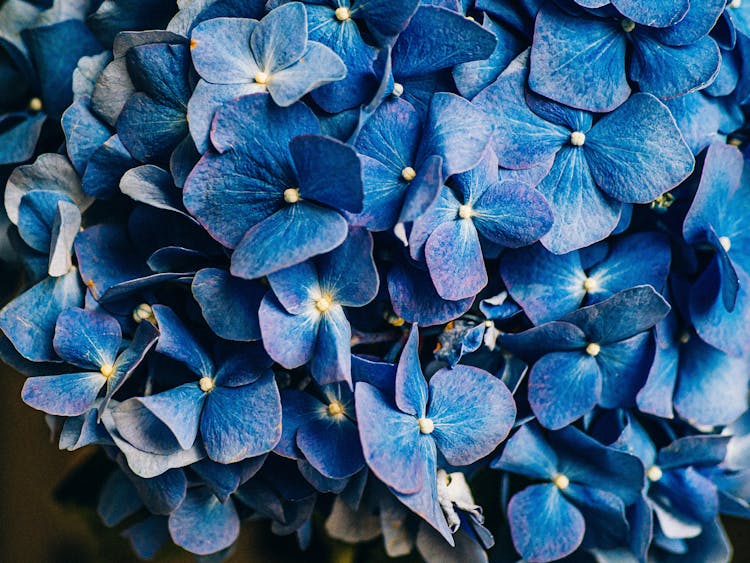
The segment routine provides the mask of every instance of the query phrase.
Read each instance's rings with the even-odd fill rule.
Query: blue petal
[[[77,271],[74,269],[59,278],[46,278],[14,299],[0,311],[0,328],[12,343],[15,348],[24,358],[34,361],[57,361],[58,357],[52,346],[56,320],[64,309],[82,305],[83,293]]]
[[[310,371],[318,383],[326,384],[338,381],[344,381],[351,382],[351,364],[350,360],[351,334],[351,327],[341,306],[332,306],[329,310],[321,315],[317,335],[315,350],[310,366]]]
[[[581,266],[579,255],[575,252],[559,255],[552,254],[539,245],[535,245],[529,248],[506,252],[502,258],[500,271],[504,282],[513,299],[521,305],[529,318],[537,325],[558,319],[577,309],[586,294],[582,284],[586,276]]]
[[[77,366],[96,371],[106,365],[113,366],[121,343],[122,335],[120,326],[116,319],[104,313],[76,308],[70,308],[63,311],[57,319],[55,330],[54,345],[56,351],[63,360]]]
[[[676,24],[685,17],[691,5],[690,0],[668,0],[655,5],[648,0],[614,0],[612,3],[617,10],[626,17],[636,23],[652,27],[662,28]]]
[[[293,459],[297,459],[301,456],[296,446],[296,435],[299,428],[313,418],[320,415],[321,411],[326,409],[325,405],[318,399],[306,392],[290,389],[286,389],[281,392],[282,416],[282,433],[279,441],[273,451],[279,455]]]
[[[480,160],[491,139],[493,127],[483,112],[469,101],[454,94],[439,92],[432,97],[425,125],[425,133],[419,148],[417,162],[421,162],[431,156],[441,156],[443,160],[443,176],[447,177],[468,170],[476,165]]]
[[[214,268],[206,268],[196,273],[192,283],[192,292],[201,309],[204,318],[215,334],[221,338],[237,341],[248,341],[259,340],[261,336],[258,318],[258,310],[265,291],[259,284],[232,277],[227,271]]]
[[[107,199],[117,195],[120,180],[125,172],[137,164],[131,155],[122,143],[118,135],[114,135],[98,148],[92,155],[82,179],[82,184],[84,192],[89,195],[101,199]]]
[[[520,333],[512,333],[501,335],[501,344],[514,353],[524,358],[537,359],[548,350],[559,350],[579,351],[586,347],[587,336],[580,328],[573,324],[561,321],[553,321],[527,330]]]
[[[428,399],[428,390],[422,370],[419,355],[419,332],[417,324],[413,324],[409,336],[399,359],[395,383],[395,395],[396,403],[401,411],[419,418],[424,416]]]
[[[152,479],[145,479],[132,474],[128,475],[147,509],[154,514],[167,515],[173,512],[184,500],[187,489],[187,479],[184,471],[179,469],[172,469]]]
[[[477,231],[471,220],[461,219],[444,223],[436,228],[430,236],[425,247],[425,255],[430,274],[438,294],[444,299],[454,301],[474,297],[488,284],[488,278]]]
[[[48,274],[54,277],[59,277],[64,275],[72,269],[72,255],[73,245],[81,226],[81,213],[76,205],[61,200],[57,205],[56,211],[51,233],[51,243],[49,251]]]
[[[513,496],[508,506],[508,515],[513,543],[520,554],[526,559],[532,561],[550,561],[562,558],[571,553],[582,543],[585,529],[585,522],[579,510],[565,499],[553,484],[541,484],[530,486]]]
[[[492,468],[544,480],[551,480],[556,476],[558,461],[556,453],[546,441],[540,429],[536,424],[530,423],[520,427],[506,443],[500,457],[494,460],[491,464]]]
[[[537,17],[531,55],[529,86],[537,93],[572,107],[598,112],[611,111],[627,99],[631,91],[625,75],[626,37],[618,21],[597,18],[584,15],[567,15],[552,4],[546,4]]]
[[[616,228],[620,215],[621,203],[610,198],[596,187],[587,161],[583,151],[579,148],[566,146],[560,150],[548,175],[536,188],[546,197],[554,216],[554,222],[549,232],[541,238],[542,244],[548,249],[556,254],[562,254],[587,246],[608,236]]]
[[[592,174],[598,186],[607,194],[620,201],[632,203],[647,203],[679,184],[691,174],[695,164],[692,153],[684,141],[668,108],[653,96],[645,94],[635,94],[624,104],[598,122],[587,135],[584,151]]]
[[[175,313],[167,307],[162,305],[153,305],[153,311],[160,333],[156,351],[176,360],[183,362],[193,373],[202,376],[214,376],[214,370],[213,363],[199,342],[195,339]]]
[[[610,343],[626,339],[651,328],[669,312],[671,306],[650,286],[638,286],[631,289],[625,290],[602,302],[581,309],[567,316],[565,320],[576,325],[584,331],[591,342],[602,343]]]
[[[66,416],[78,416],[89,410],[93,405],[100,391],[106,383],[106,379],[100,372],[85,372],[53,376],[40,376],[27,378],[22,391],[22,399],[31,407],[53,415]]]
[[[251,280],[299,263],[306,259],[332,250],[341,244],[347,238],[347,221],[336,211],[302,201],[284,207],[250,229],[241,240],[232,256],[231,274]]]
[[[62,115],[61,123],[66,137],[66,147],[67,153],[77,172],[82,175],[93,152],[111,136],[109,128],[103,123],[90,111],[88,98],[76,100]]]
[[[409,322],[417,323],[422,326],[431,326],[447,322],[460,316],[471,308],[474,298],[469,298],[458,301],[451,301],[443,300],[437,293],[427,272],[401,264],[395,264],[388,274],[388,289],[394,310],[398,316]]]
[[[562,492],[568,500],[577,507],[582,514],[586,523],[585,541],[604,548],[609,547],[614,548],[622,546],[627,539],[629,530],[628,522],[623,501],[618,497],[610,492],[575,484],[571,484]]]
[[[191,55],[196,70],[203,79],[214,84],[243,84],[252,81],[255,75],[260,69],[256,63],[250,48],[250,37],[258,22],[251,19],[220,17],[203,22],[196,26],[191,33]]]
[[[138,398],[138,401],[150,411],[170,429],[183,449],[188,449],[193,445],[199,429],[199,421],[206,397],[205,393],[200,389],[196,383],[189,383],[154,395]]]
[[[263,18],[253,31],[250,38],[251,49],[256,60],[263,71],[270,74],[284,68],[297,61],[303,56],[307,45],[307,17],[304,4],[297,2],[291,2],[273,10]]]
[[[747,360],[727,355],[699,341],[693,341],[681,351],[679,378],[674,398],[674,407],[681,417],[695,424],[714,426],[727,425],[748,409],[747,388],[750,371]]]
[[[287,369],[292,369],[303,365],[312,359],[315,349],[319,324],[319,315],[295,315],[287,313],[275,297],[269,293],[262,301],[259,312],[259,323],[264,347],[270,356]]]
[[[288,144],[297,135],[319,133],[319,125],[313,113],[303,104],[299,103],[286,108],[279,108],[265,94],[252,94],[226,104],[217,113],[211,135],[212,143],[222,155],[207,154],[196,166],[186,182],[184,194],[184,205],[218,241],[229,247],[235,247],[248,229],[270,215],[282,205],[284,189],[296,183]],[[237,127],[240,122],[247,125]]]
[[[174,543],[192,553],[203,555],[211,554],[231,546],[236,540],[239,535],[240,523],[233,501],[229,500],[222,504],[206,487],[190,489],[187,494],[185,499],[179,508],[169,516],[168,522],[170,534]]]
[[[644,385],[654,357],[653,345],[649,333],[645,332],[627,339],[601,347],[601,351],[596,358],[603,377],[603,385],[600,403],[604,408],[629,407],[634,406],[637,393]]]
[[[660,98],[672,98],[702,89],[714,81],[720,69],[721,61],[721,51],[713,38],[706,36],[688,45],[675,47],[661,43],[644,34],[639,34],[633,44],[634,48],[629,76],[639,85],[641,91],[650,93]],[[663,68],[669,68],[671,72],[663,72]]]
[[[325,476],[334,479],[343,479],[356,473],[365,465],[356,425],[351,421],[341,415],[335,418],[324,413],[323,418],[316,418],[301,426],[297,434],[297,445],[309,463]]]
[[[491,453],[507,436],[515,419],[516,407],[511,394],[507,387],[498,379],[481,369],[468,366],[459,365],[450,370],[440,369],[430,380],[430,402],[426,417],[432,420],[434,424],[433,436],[440,451],[451,465],[468,465]]]
[[[373,236],[364,229],[350,229],[348,237],[344,243],[336,249],[318,259],[320,275],[320,287],[323,292],[329,292],[333,295],[336,302],[349,307],[361,307],[373,300],[377,294],[379,286],[379,277],[373,257]],[[351,272],[356,272],[357,276],[352,276]]]
[[[97,513],[106,527],[112,527],[118,524],[141,509],[143,505],[133,485],[122,471],[115,470],[107,479],[101,489],[97,505]]]
[[[393,405],[388,403],[380,391],[367,383],[361,382],[355,386],[355,402],[359,431],[364,455],[369,467],[378,478],[399,492],[407,494],[416,492],[423,488],[426,460],[420,455],[414,455],[420,447],[420,439],[429,440],[425,437],[420,437],[419,426],[415,417],[401,413]]]
[[[122,532],[122,536],[129,540],[133,549],[138,556],[147,559],[154,558],[161,548],[169,539],[169,535],[167,525],[167,518],[155,516],[151,516],[135,524]]]
[[[21,199],[18,211],[19,216],[17,223],[19,234],[25,243],[35,250],[47,254],[49,251],[52,240],[51,233],[59,202],[72,205],[71,200],[63,193],[44,190],[34,190],[24,195]]]
[[[166,170],[153,165],[145,165],[131,169],[123,175],[119,185],[120,191],[134,200],[156,208],[174,212],[189,217],[182,207],[182,193],[175,187],[169,174]]]
[[[725,459],[730,438],[726,436],[716,435],[697,435],[680,438],[660,450],[657,459],[659,466],[665,469],[669,469],[694,465],[717,465]]]
[[[432,6],[421,6],[412,17],[407,27],[400,35],[393,48],[393,75],[399,78],[423,75],[470,61],[487,59],[493,52],[498,41],[493,33],[483,28],[475,22],[448,9]],[[438,28],[442,33],[434,33]]]
[[[359,213],[362,209],[363,190],[361,166],[356,151],[351,147],[333,138],[315,135],[305,135],[294,138],[289,147],[294,163],[299,183],[300,197],[311,199],[330,206],[353,213]]]
[[[200,431],[207,454],[212,460],[225,464],[237,462],[250,457],[254,457],[271,451],[278,441],[281,433],[281,405],[279,392],[272,374],[267,374],[255,382],[248,385],[236,387],[217,387],[209,393],[201,416]]]
[[[678,348],[670,343],[665,347],[657,343],[654,360],[645,384],[636,397],[636,403],[640,411],[664,418],[673,418],[673,397],[675,386],[677,381],[679,353]],[[656,326],[657,335],[659,330],[659,325]]]
[[[309,41],[301,58],[293,64],[272,74],[269,79],[267,89],[274,102],[283,107],[288,106],[296,102],[306,94],[324,85],[344,79],[347,75],[347,68],[341,58],[328,47],[320,43]]]
[[[527,74],[526,56],[521,55],[509,65],[497,80],[477,95],[474,100],[475,104],[491,116],[496,129],[493,139],[493,146],[501,166],[514,169],[520,168],[525,169],[550,160],[569,139],[571,133],[566,128],[541,118],[528,107],[524,93]]]
[[[589,412],[599,401],[602,389],[602,375],[595,359],[581,352],[572,351],[568,352],[556,352],[545,355],[534,364],[529,375],[529,402],[540,423],[546,428],[557,429],[564,427]]]

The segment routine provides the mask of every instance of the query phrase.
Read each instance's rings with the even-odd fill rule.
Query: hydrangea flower
[[[188,106],[191,133],[202,153],[209,147],[209,131],[214,113],[224,102],[250,93],[267,92],[275,103],[283,107],[290,106],[313,89],[345,77],[348,68],[336,54],[323,44],[316,41],[308,41],[308,17],[305,5],[299,2],[291,2],[273,10],[259,22],[251,19],[229,18],[215,18],[206,21],[193,28],[190,46],[195,67],[202,79],[196,87]]]
[[[593,115],[525,94],[524,88],[527,72],[526,56],[520,56],[495,82],[477,95],[474,102],[491,115],[498,129],[494,136],[494,147],[501,166],[514,169],[524,169],[555,159],[551,170],[538,187],[551,206],[555,221],[550,231],[541,238],[542,243],[555,254],[563,254],[606,238],[617,226],[624,203],[648,203],[683,181],[693,171],[693,157],[667,108],[652,95],[636,93],[616,110],[593,124]]]
[[[232,258],[232,274],[248,279],[257,278],[299,263],[308,258],[334,249],[347,238],[348,223],[339,210],[360,212],[362,204],[362,183],[359,159],[352,148],[332,138],[321,135],[317,119],[307,107],[299,103],[285,108],[276,107],[266,94],[254,94],[225,105],[217,114],[211,139],[218,152],[208,152],[193,170],[185,187],[184,201],[187,208],[220,243],[235,249]],[[237,126],[244,121],[246,114],[255,114],[247,126]]]

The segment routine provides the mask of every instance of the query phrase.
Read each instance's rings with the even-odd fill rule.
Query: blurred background
[[[50,435],[42,414],[24,405],[19,397],[24,378],[5,366],[0,366],[0,378],[4,383],[0,399],[0,411],[3,431],[0,436],[0,563],[128,563],[138,561],[131,553],[130,545],[115,532],[104,527],[93,510],[82,508],[70,499],[69,489],[84,490],[89,483],[75,482],[76,469],[91,459],[97,449],[87,448],[74,452],[61,452],[50,440]],[[238,548],[229,562],[300,563],[380,563],[385,561],[377,541],[367,548],[355,550],[346,545],[333,542],[315,544],[305,553],[298,551],[294,537],[278,537],[271,534],[267,523],[252,523],[243,527]],[[750,562],[750,522],[726,518],[725,522],[735,548],[735,563]],[[194,562],[194,558],[175,550],[160,553],[157,562],[175,563]],[[404,559],[388,560],[397,563]]]

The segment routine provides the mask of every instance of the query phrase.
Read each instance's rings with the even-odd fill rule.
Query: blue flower
[[[531,244],[550,229],[553,219],[545,198],[537,191],[522,185],[499,182],[497,158],[490,149],[475,168],[453,177],[449,184],[455,188],[443,187],[436,203],[416,221],[409,237],[410,252],[413,258],[425,260],[438,293],[443,299],[458,300],[476,295],[488,282],[479,238],[507,247],[519,247]]]
[[[747,176],[743,177],[744,161],[740,153],[735,147],[717,143],[710,146],[707,152],[699,187],[684,223],[683,231],[686,242],[697,244],[706,244],[714,251],[714,257],[691,289],[689,307],[691,319],[701,338],[713,346],[733,355],[741,355],[749,346],[745,320],[750,306],[750,294],[746,291],[750,284],[750,240],[745,218],[750,210],[750,200],[747,183]]]
[[[365,230],[353,230],[345,242],[332,252],[315,259],[272,274],[268,277],[273,293],[269,292],[261,303],[259,319],[264,346],[271,357],[289,370],[309,363],[311,374],[321,384],[344,380],[351,384],[350,361],[351,328],[343,307],[361,307],[373,300],[378,290],[378,276],[372,256],[372,238]]]
[[[586,414],[598,404],[606,408],[633,405],[637,391],[643,386],[653,355],[649,330],[669,312],[670,308],[666,301],[649,286],[640,286],[620,292],[607,300],[580,309],[557,321],[550,322],[517,334],[508,334],[501,337],[501,344],[522,358],[535,360],[529,373],[529,403],[540,424],[549,429],[560,429]]]
[[[721,64],[721,55],[717,43],[708,35],[724,8],[725,2],[718,0],[691,4],[689,12],[680,14],[687,3],[680,0],[681,6],[672,1],[653,10],[647,2],[618,1],[613,5],[622,12],[610,9],[599,13],[573,8],[561,8],[550,2],[542,7],[536,19],[528,86],[535,92],[570,106],[594,112],[610,112],[629,99],[631,92],[628,79],[638,84],[640,90],[662,98],[672,98],[704,88],[715,79]]]
[[[545,482],[528,486],[511,497],[507,511],[514,546],[526,560],[545,562],[562,558],[576,550],[586,536],[594,541],[606,537],[621,543],[626,539],[628,529],[625,508],[636,502],[644,483],[644,470],[638,458],[602,445],[576,428],[570,427],[545,435],[537,425],[531,423],[523,426],[509,439],[500,456],[490,464],[494,468]]]
[[[323,386],[316,392],[289,390],[281,391],[283,414],[281,438],[273,452],[294,459],[305,459],[320,473],[330,479],[344,479],[352,476],[363,468],[365,464],[359,439],[354,409],[354,396],[346,383],[339,382]]]
[[[69,416],[76,416],[87,412],[94,404],[101,390],[106,387],[103,410],[107,403],[137,367],[156,340],[156,332],[149,323],[143,323],[132,342],[122,353],[118,354],[123,341],[120,326],[115,319],[105,314],[72,307],[62,312],[57,319],[54,341],[55,352],[66,362],[87,371],[28,378],[22,391],[22,399],[32,407],[50,414]]]
[[[156,351],[181,362],[199,379],[156,394],[132,398],[118,405],[112,412],[119,433],[134,446],[147,451],[191,449],[199,436],[209,458],[220,463],[233,463],[271,451],[279,439],[281,427],[281,407],[278,388],[263,358],[251,350],[230,356],[217,367],[175,314],[165,306],[155,305],[152,310],[160,333]]]
[[[603,243],[589,247],[584,251],[575,251],[560,255],[551,254],[540,245],[507,252],[502,256],[501,275],[511,296],[523,307],[524,311],[535,325],[559,319],[583,305],[602,301],[620,291],[640,285],[650,285],[660,292],[664,289],[670,266],[670,249],[666,238],[659,234],[646,232],[629,235],[614,240],[611,244]]]
[[[189,104],[190,130],[199,149],[202,153],[209,147],[209,130],[216,109],[229,100],[252,93],[267,92],[275,103],[284,107],[292,105],[309,92],[328,83],[343,79],[347,74],[347,67],[338,55],[318,41],[308,41],[308,12],[301,2],[291,2],[274,9],[260,21],[236,18],[216,18],[199,24],[191,33],[191,49],[194,65],[202,79],[196,87]]]
[[[452,465],[467,465],[491,453],[507,435],[512,425],[516,410],[510,393],[502,382],[481,369],[460,365],[452,370],[442,369],[431,377],[428,389],[419,361],[418,343],[419,335],[415,324],[399,361],[393,397],[364,381],[355,385],[355,402],[359,430],[366,462],[375,475],[389,486],[403,503],[423,517],[452,544],[452,539],[437,501],[437,451]]]
[[[360,212],[362,203],[362,182],[359,158],[351,147],[331,138],[320,135],[318,121],[309,109],[300,102],[283,109],[272,103],[267,94],[253,94],[226,105],[217,114],[211,139],[218,152],[208,152],[193,170],[185,187],[184,204],[215,239],[233,249],[231,274],[248,279],[257,278],[299,263],[313,256],[333,250],[345,240],[348,228],[347,221],[338,210]]]
[[[522,55],[491,85],[477,95],[475,103],[492,116],[497,129],[494,138],[494,147],[501,166],[514,169],[524,169],[555,159],[551,170],[538,187],[551,206],[555,221],[550,231],[541,238],[542,244],[557,255],[587,246],[604,238],[616,229],[624,203],[648,203],[686,179],[693,169],[694,160],[667,108],[652,95],[635,94],[619,108],[593,124],[593,114],[568,108],[524,92],[527,55]]]

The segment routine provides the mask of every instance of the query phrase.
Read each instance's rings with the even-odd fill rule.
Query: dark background
[[[0,380],[4,384],[0,393],[0,489],[0,563],[98,563],[107,562],[126,563],[138,561],[131,553],[129,543],[119,537],[118,533],[103,526],[93,511],[55,500],[55,492],[63,478],[82,465],[97,450],[88,447],[74,452],[59,451],[52,442],[43,415],[23,404],[19,396],[23,378],[5,366],[0,366]],[[252,523],[243,526],[237,551],[229,562],[300,563],[344,563],[384,561],[370,550],[357,552],[342,544],[313,545],[313,549],[305,553],[299,552],[294,537],[277,537],[270,533],[267,523]],[[738,563],[750,562],[750,523],[726,518],[725,523],[734,543],[735,553],[734,561]],[[161,553],[157,560],[161,563],[184,563],[196,561],[192,556],[174,550]]]

